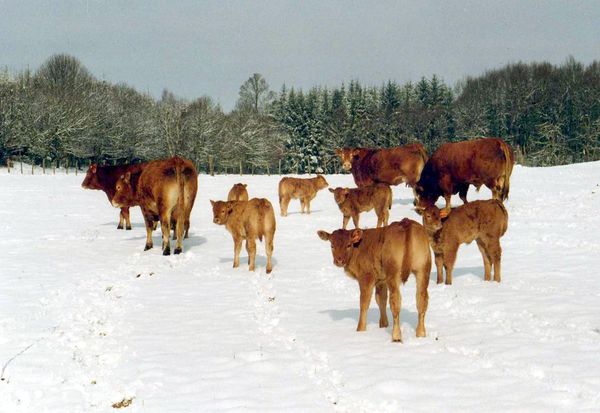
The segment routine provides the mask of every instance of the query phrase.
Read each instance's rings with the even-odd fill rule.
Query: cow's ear
[[[124,181],[127,183],[129,183],[131,178],[131,174],[130,172],[126,172],[124,176]]]
[[[356,148],[351,151],[353,152],[351,152],[353,157],[357,157],[359,154],[359,150],[360,149]]]
[[[215,201],[214,200],[210,200],[211,205],[214,207],[215,203]]]
[[[342,192],[344,195],[348,195],[349,193],[349,189],[347,188],[343,188]]]
[[[343,152],[342,150],[338,148],[339,149],[335,149],[335,153],[339,156],[340,156],[344,153]]]
[[[227,205],[227,213],[230,214],[232,213],[234,207],[234,203],[232,202],[228,202]]]
[[[246,188],[247,186],[247,184],[243,184],[243,187]]]
[[[416,207],[415,205],[415,211],[417,214],[422,216],[424,209],[421,207],[417,205]]]
[[[328,188],[329,192],[334,193],[335,191],[335,189],[333,188]]]
[[[361,229],[360,229],[354,229],[351,234],[351,240],[353,244],[359,243],[362,238],[363,232]]]
[[[320,237],[319,238],[325,241],[329,241],[330,239],[330,234],[325,231],[321,230],[320,230],[316,232],[318,233],[316,234]]]
[[[91,173],[94,173],[95,174],[97,170],[97,165],[95,163],[90,165],[90,169]]]

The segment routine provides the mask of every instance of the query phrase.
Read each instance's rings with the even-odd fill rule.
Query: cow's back
[[[494,199],[489,200],[476,200],[453,209],[444,223],[443,232],[443,239],[455,238],[455,242],[464,243],[469,243],[482,236],[501,237],[506,232],[508,223],[508,214],[502,202]]]
[[[382,254],[383,265],[390,271],[399,270],[401,274],[403,283],[406,281],[410,273],[419,271],[421,269],[431,267],[431,256],[429,240],[427,233],[424,227],[415,221],[406,218],[402,220],[394,222],[385,227],[385,239]]]

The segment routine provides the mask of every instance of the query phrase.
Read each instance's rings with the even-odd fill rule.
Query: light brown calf
[[[245,239],[248,256],[249,270],[254,272],[255,268],[256,246],[255,240],[265,238],[265,247],[267,258],[266,272],[271,274],[272,268],[272,262],[273,244],[276,227],[275,217],[273,208],[271,204],[267,199],[261,198],[253,198],[248,201],[211,201],[213,212],[213,222],[219,225],[225,225],[226,229],[231,233],[234,243],[234,255],[233,268],[239,267],[239,256],[242,244]]]
[[[366,186],[359,188],[342,188],[340,187],[333,189],[329,187],[329,191],[333,193],[336,202],[343,215],[343,229],[346,229],[349,219],[352,218],[355,228],[359,228],[359,216],[361,212],[366,212],[375,209],[377,217],[377,227],[388,225],[389,213],[392,203],[392,192],[390,186],[383,184],[375,184],[377,185]]]
[[[247,190],[247,184],[239,183],[237,183],[232,187],[228,194],[227,200],[230,201],[248,201],[249,198]]]
[[[306,213],[310,215],[310,203],[312,199],[314,199],[318,191],[327,187],[328,183],[323,176],[317,174],[317,177],[308,179],[285,177],[279,182],[279,199],[281,211],[281,216],[287,216],[287,211],[289,203],[291,199],[300,199],[301,205],[301,213],[304,213],[306,208]]]
[[[423,223],[428,233],[431,245],[434,252],[437,271],[437,283],[443,283],[443,268],[445,268],[446,274],[445,284],[452,284],[452,273],[458,249],[461,244],[476,241],[483,259],[485,272],[484,277],[485,281],[491,281],[491,267],[494,266],[494,281],[501,282],[501,248],[499,239],[503,236],[507,229],[508,221],[508,214],[501,201],[495,200],[487,200],[485,201],[474,201],[453,209],[444,221],[445,214],[437,206],[429,206],[421,212]]]
[[[418,314],[417,337],[424,337],[426,333],[424,319],[428,304],[428,286],[431,267],[431,255],[426,231],[420,224],[407,218],[381,228],[361,230],[362,229],[349,230],[339,229],[330,234],[324,231],[318,231],[319,238],[330,241],[334,264],[339,267],[343,267],[347,275],[357,280],[360,288],[360,314],[357,331],[366,331],[368,309],[374,287],[376,291],[376,298],[380,311],[379,327],[388,327],[388,322],[386,313],[387,295],[389,290],[393,322],[392,341],[402,342],[399,319],[401,306],[400,283],[405,283],[412,272],[416,277],[416,299]]]

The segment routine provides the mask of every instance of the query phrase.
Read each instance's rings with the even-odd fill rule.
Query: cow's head
[[[210,200],[212,206],[213,212],[213,223],[220,225],[224,225],[226,224],[233,209],[235,201],[216,201]]]
[[[345,267],[349,262],[354,252],[354,248],[360,243],[364,232],[360,229],[349,230],[339,229],[330,234],[322,230],[317,232],[318,235],[322,240],[330,242],[334,265],[341,267]]]
[[[97,164],[94,163],[89,166],[85,177],[81,185],[85,189],[101,189],[100,182],[99,184],[97,173]]]
[[[245,189],[247,186],[247,184],[241,183],[237,183],[232,187],[240,189]]]
[[[416,198],[414,203],[417,210],[423,210],[428,207],[434,206],[437,200],[441,194],[440,194],[438,190],[430,189],[431,188],[426,189],[420,182],[415,185],[415,194]]]
[[[317,190],[320,190],[328,187],[329,185],[325,178],[321,175],[317,175],[316,179],[317,181]]]
[[[126,172],[125,174],[120,176],[115,185],[115,193],[111,201],[112,205],[118,208],[127,207],[131,205],[135,204],[135,192],[132,185],[131,180],[131,172]]]
[[[334,189],[329,187],[329,191],[334,194],[334,198],[337,204],[340,205],[345,202],[349,193],[350,192],[348,188],[346,188],[338,187]]]
[[[442,228],[442,220],[447,217],[447,212],[444,210],[440,210],[436,205],[432,205],[422,209],[417,209],[417,212],[421,215],[422,219],[423,225],[429,232],[436,232]]]
[[[341,158],[342,164],[342,168],[346,171],[350,171],[352,167],[352,161],[357,158],[358,158],[360,154],[360,150],[357,148],[343,148],[341,149],[336,149],[336,154]]]

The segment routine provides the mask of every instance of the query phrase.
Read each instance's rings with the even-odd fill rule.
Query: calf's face
[[[359,243],[362,238],[362,230],[358,229],[352,230],[353,231],[340,229],[330,234],[324,231],[318,231],[317,234],[322,240],[330,242],[334,265],[341,267],[345,267],[349,262],[353,254],[355,246]]]
[[[334,196],[335,202],[339,205],[343,203],[346,200],[349,193],[349,189],[345,188],[338,187],[334,189],[330,188],[329,190]]]
[[[216,201],[210,200],[213,211],[213,223],[220,225],[224,225],[226,224],[231,213],[233,209],[233,203],[231,202],[220,201]]]
[[[431,231],[436,231],[442,228],[442,215],[440,210],[437,206],[433,205],[420,210],[419,212],[422,216],[423,226],[427,229]]]
[[[340,158],[342,162],[342,168],[346,171],[350,171],[352,167],[352,161],[354,156],[357,152],[356,150],[349,148],[344,148],[342,149],[338,149],[337,148],[336,153]]]
[[[127,172],[118,179],[115,185],[115,193],[111,201],[112,205],[117,208],[124,207],[128,206],[134,203],[135,196],[133,188],[131,184],[131,173]]]
[[[318,190],[323,189],[328,187],[329,185],[325,178],[321,175],[318,175],[317,178],[317,184]]]

